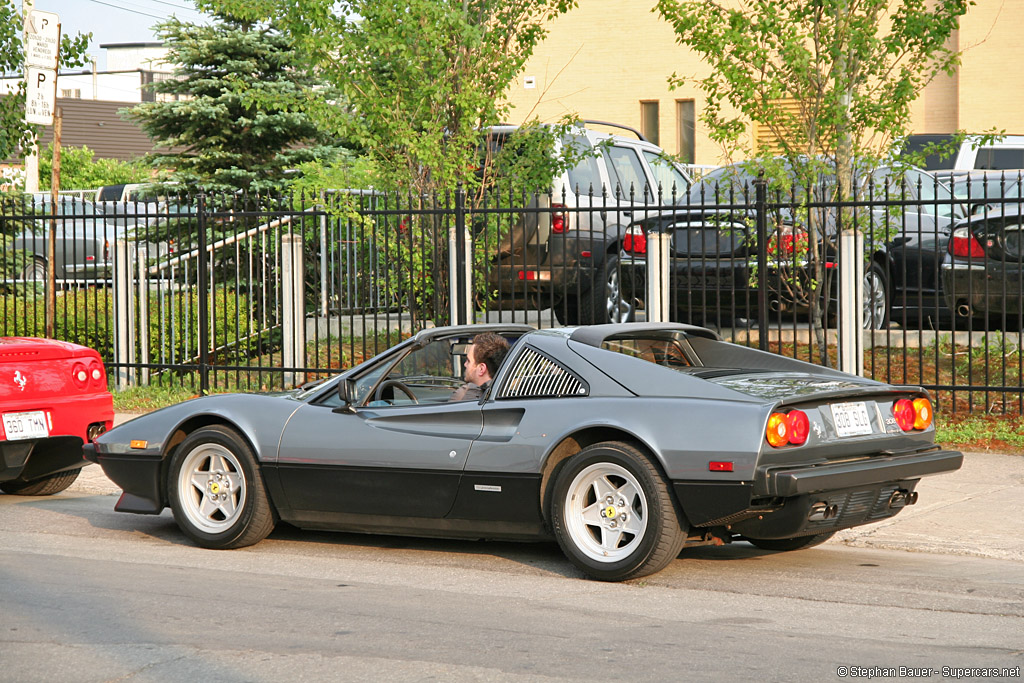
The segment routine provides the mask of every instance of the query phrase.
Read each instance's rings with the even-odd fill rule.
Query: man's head
[[[481,386],[492,379],[509,348],[508,342],[501,336],[494,333],[487,332],[476,335],[467,350],[467,357],[464,364],[466,381]]]

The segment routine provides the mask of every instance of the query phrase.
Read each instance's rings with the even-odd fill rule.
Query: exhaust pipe
[[[771,299],[768,304],[769,311],[776,313],[782,311],[782,306],[779,300],[775,299]]]
[[[808,521],[823,521],[837,517],[839,512],[838,505],[825,502],[817,502],[812,505],[808,517]]]
[[[89,425],[86,434],[89,442],[91,442],[106,431],[105,423],[94,423]]]
[[[971,311],[971,307],[965,303],[960,303],[956,308],[956,312],[958,316],[966,318],[972,315]]]
[[[889,509],[897,509],[916,504],[918,500],[918,494],[916,491],[912,492],[902,489],[900,489],[893,492],[890,497],[888,504]]]

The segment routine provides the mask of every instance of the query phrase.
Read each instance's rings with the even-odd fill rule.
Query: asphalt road
[[[1024,563],[1017,560],[848,546],[836,541],[808,551],[772,554],[744,544],[688,549],[661,574],[625,584],[604,584],[583,579],[552,544],[470,542],[306,532],[283,526],[256,547],[234,551],[207,551],[188,544],[169,515],[141,516],[113,512],[115,494],[78,489],[42,499],[0,495],[0,681],[284,681],[577,680],[600,681],[685,680],[829,681],[851,678],[952,680],[955,668],[1007,669],[985,680],[1018,680],[1024,661]]]

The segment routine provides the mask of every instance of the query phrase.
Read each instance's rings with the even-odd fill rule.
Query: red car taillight
[[[808,253],[809,236],[806,230],[788,225],[783,225],[769,240],[767,250],[769,255],[776,256],[791,256]]]
[[[563,234],[567,229],[567,218],[564,211],[556,211],[551,214],[551,232],[558,234]],[[564,204],[552,204],[553,209],[564,209],[566,208]]]
[[[788,444],[799,446],[806,442],[809,434],[809,419],[803,411],[793,410],[788,413],[775,412],[770,415],[766,430],[766,439],[771,446],[778,448]]]
[[[106,379],[103,365],[99,361],[93,360],[89,365],[89,378],[94,387],[106,387]]]
[[[902,431],[923,430],[929,427],[933,420],[933,411],[930,401],[926,398],[913,399],[900,399],[893,404],[893,415]]]
[[[622,247],[625,252],[644,256],[647,252],[647,240],[646,235],[641,227],[635,226],[627,228],[625,233]]]
[[[953,231],[948,247],[949,253],[954,256],[968,258],[983,258],[985,254],[984,248],[971,232],[968,228],[959,228]]]
[[[88,386],[89,374],[86,367],[83,363],[77,362],[72,366],[72,378],[74,385],[80,389],[84,389]]]

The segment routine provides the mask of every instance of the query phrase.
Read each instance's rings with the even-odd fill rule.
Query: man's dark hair
[[[509,349],[509,344],[505,338],[492,332],[479,333],[473,338],[472,343],[476,363],[486,363],[489,374],[493,378]]]

